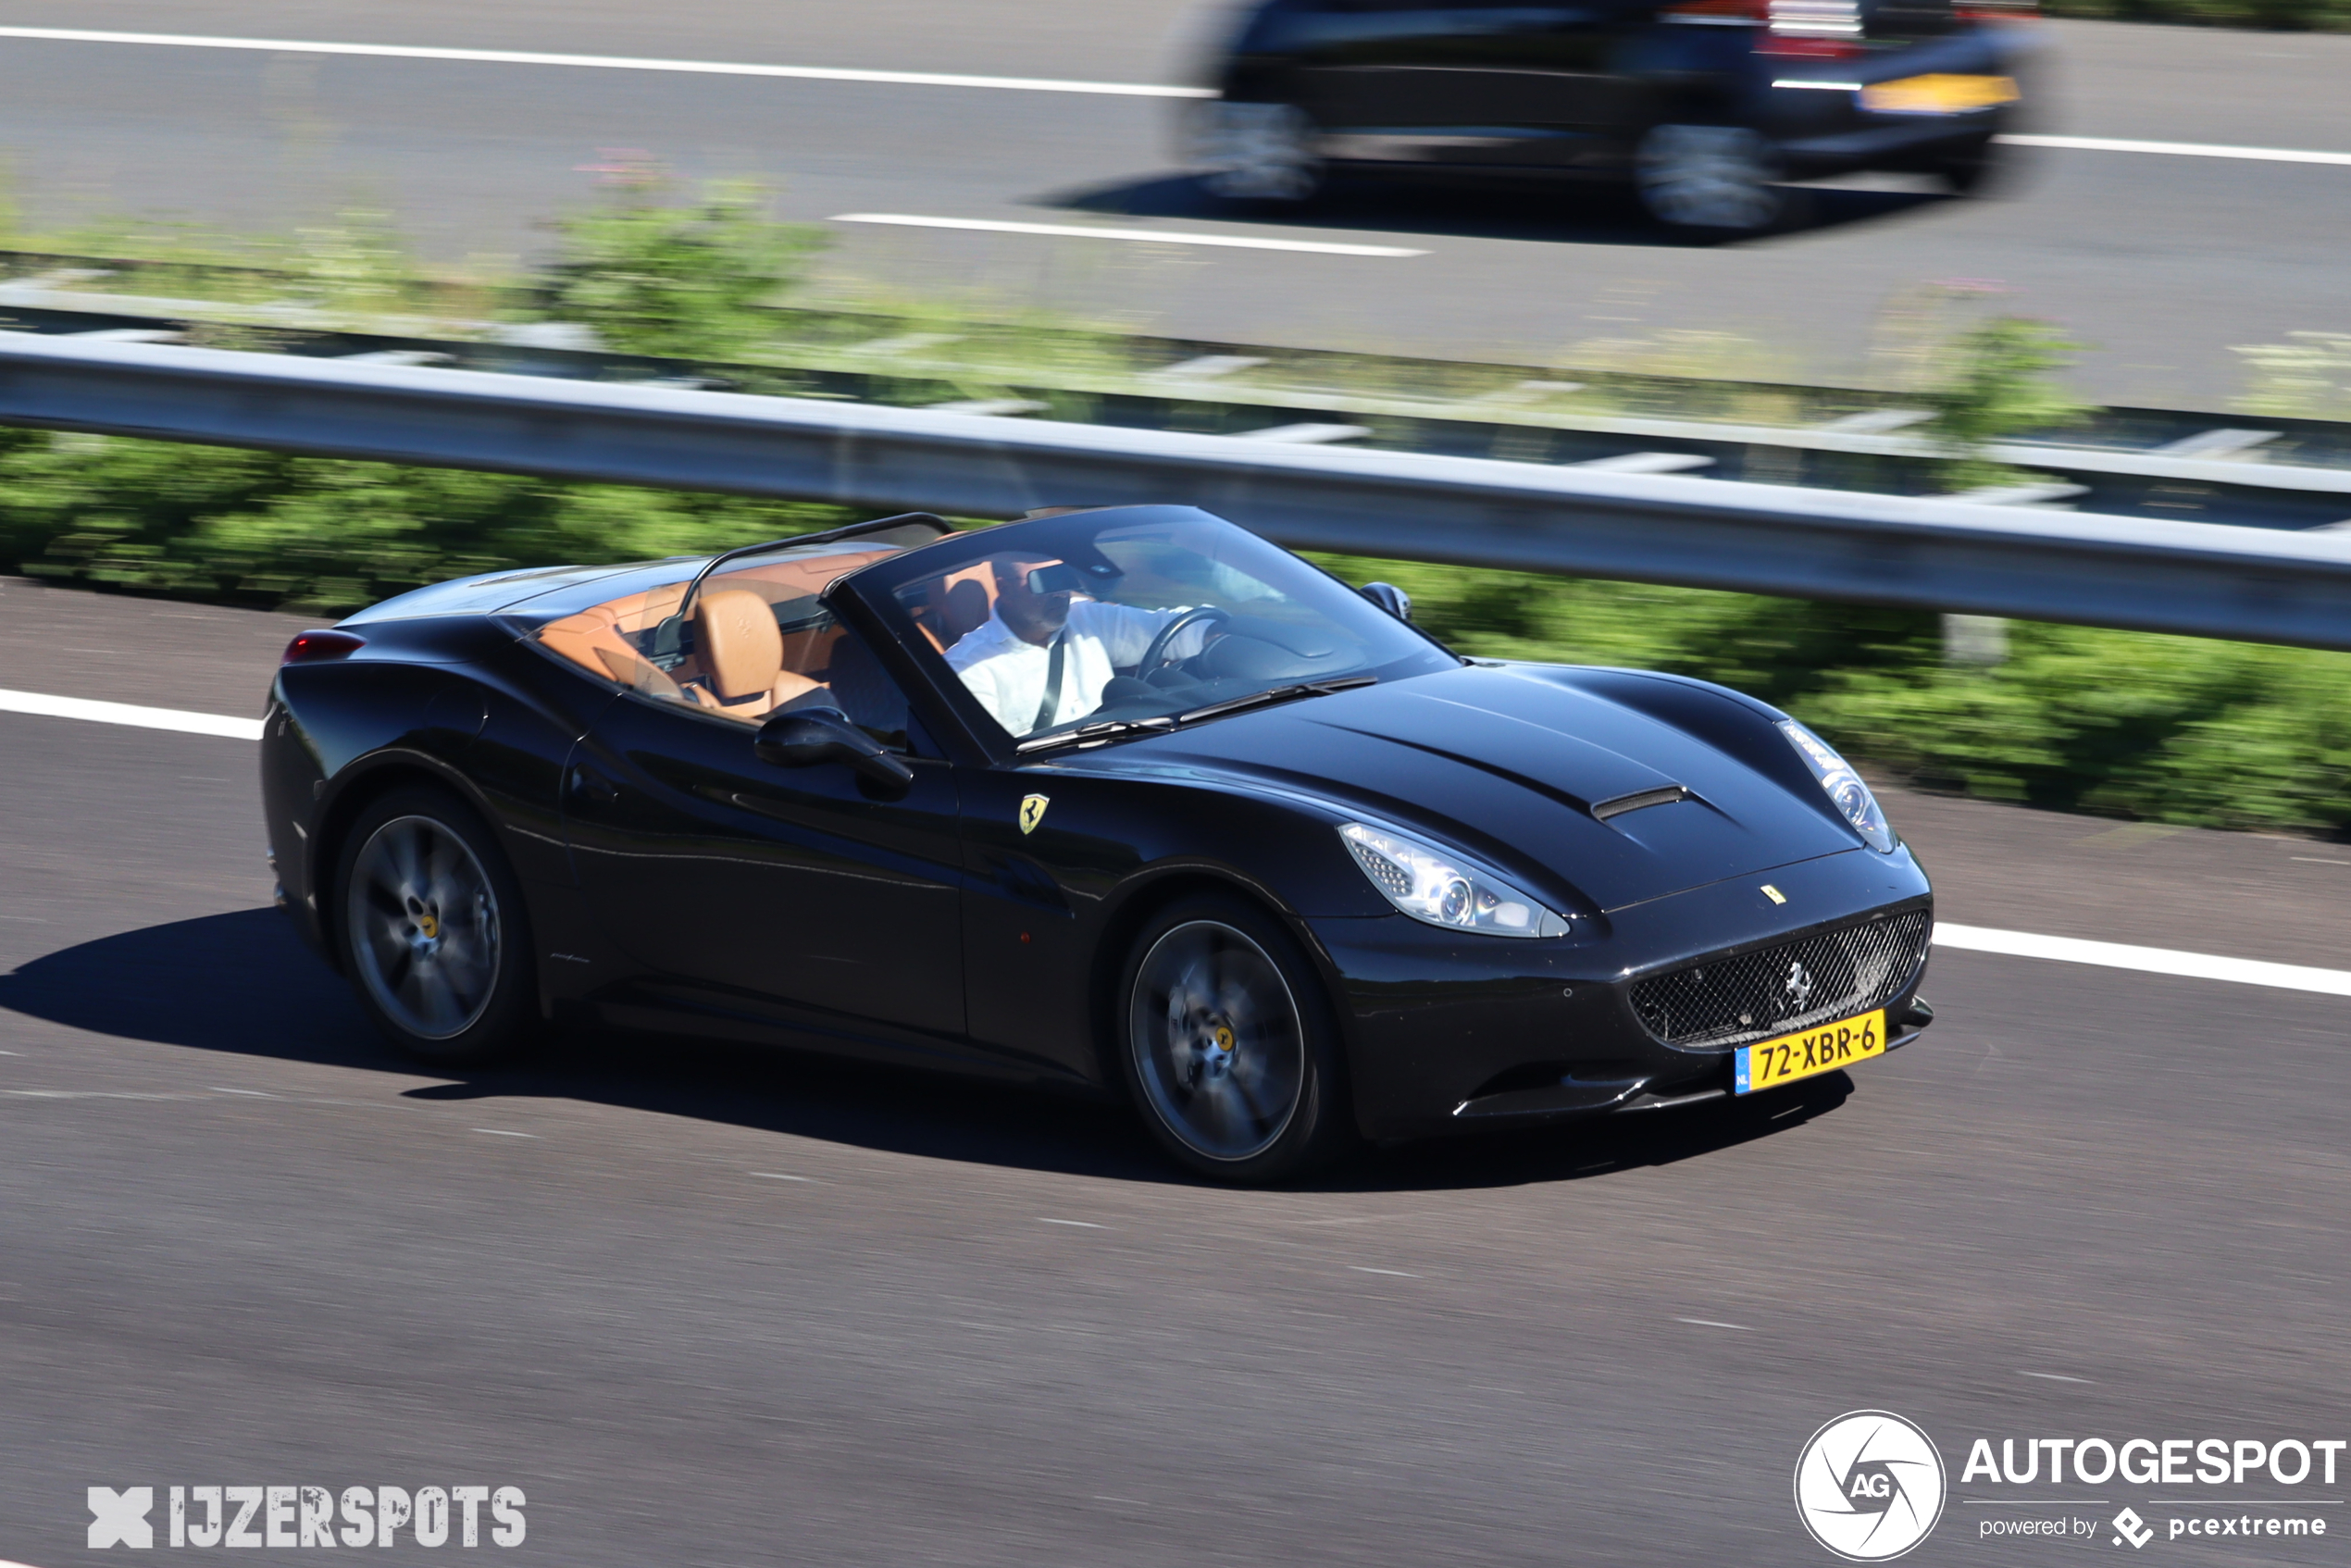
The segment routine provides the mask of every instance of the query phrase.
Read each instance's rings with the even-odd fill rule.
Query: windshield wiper
[[[1206,705],[1177,716],[1177,723],[1186,725],[1239,711],[1306,696],[1313,696],[1376,683],[1376,676],[1357,675],[1282,686]]]
[[[1137,720],[1107,720],[1080,726],[1069,731],[1024,740],[1015,745],[1016,753],[1025,753],[1075,744],[1097,743],[1129,735],[1142,733],[1163,733],[1176,728],[1177,719],[1164,716]]]

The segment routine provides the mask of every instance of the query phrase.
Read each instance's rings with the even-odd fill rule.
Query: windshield
[[[937,545],[919,553],[933,570],[895,586],[894,599],[976,705],[1011,738],[1031,745],[1116,720],[1163,726],[1333,683],[1393,678],[1451,666],[1459,661],[1332,577],[1241,529],[1189,508],[1123,508],[1031,520],[968,536],[968,546],[943,559]]]

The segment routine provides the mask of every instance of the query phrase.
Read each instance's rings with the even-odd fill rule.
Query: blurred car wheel
[[[1186,899],[1163,912],[1140,934],[1128,959],[1121,992],[1120,1052],[1135,1101],[1159,1141],[1186,1166],[1218,1180],[1250,1185],[1282,1180],[1329,1162],[1353,1142],[1352,1118],[1333,1025],[1316,975],[1292,940],[1273,920],[1238,899],[1206,896]]]
[[[1204,105],[1193,122],[1192,160],[1207,191],[1218,197],[1230,200],[1295,205],[1312,199],[1324,184],[1325,167],[1317,150],[1316,128],[1309,115],[1294,106],[1275,103],[1218,102]]]
[[[1990,138],[1985,138],[1964,150],[1947,155],[1938,164],[1937,170],[1954,193],[1961,194],[1981,194],[1998,184],[2006,172],[2006,161]]]
[[[517,1045],[535,1017],[535,991],[521,891],[488,828],[469,808],[444,790],[428,786],[398,788],[369,806],[347,836],[338,883],[342,891],[340,936],[348,972],[365,1009],[392,1042],[420,1060],[445,1066],[471,1065],[493,1060]]]
[[[1779,168],[1771,145],[1760,134],[1743,127],[1669,124],[1653,128],[1641,142],[1636,156],[1636,181],[1643,205],[1658,221],[1686,231],[1730,236],[1756,233],[1775,224],[1786,210],[1787,195],[1776,183]]]

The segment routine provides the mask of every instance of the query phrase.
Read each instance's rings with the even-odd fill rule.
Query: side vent
[[[1648,807],[1674,803],[1695,797],[1686,787],[1676,784],[1629,794],[1596,803],[1591,808],[1592,815],[1598,819],[1605,821],[1614,816]]]

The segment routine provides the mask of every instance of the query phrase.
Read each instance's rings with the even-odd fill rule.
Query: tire
[[[1756,131],[1737,126],[1669,124],[1655,127],[1643,137],[1635,157],[1635,183],[1643,205],[1660,223],[1694,237],[1735,238],[1766,231],[1779,222],[1788,209],[1788,195],[1779,184],[1780,163],[1770,143]]]
[[[492,1062],[521,1046],[537,1019],[537,994],[527,915],[520,888],[487,824],[457,796],[440,787],[416,785],[396,788],[367,806],[344,839],[335,878],[338,942],[353,987],[376,1026],[404,1052],[439,1067],[471,1067]]]
[[[1963,150],[1946,155],[1935,164],[1936,171],[1954,193],[1961,195],[1985,194],[1999,184],[2005,168],[2004,160],[1989,137]]]
[[[1269,206],[1296,207],[1309,202],[1324,189],[1327,172],[1317,145],[1318,131],[1309,115],[1294,106],[1277,103],[1220,102],[1202,105],[1189,124],[1191,164],[1199,169],[1201,186],[1219,199]]]
[[[1337,1028],[1319,980],[1294,939],[1258,907],[1233,896],[1200,895],[1179,901],[1156,915],[1137,937],[1121,977],[1115,1021],[1119,1060],[1136,1107],[1171,1156],[1196,1173],[1233,1185],[1265,1185],[1303,1175],[1336,1160],[1356,1141]]]

